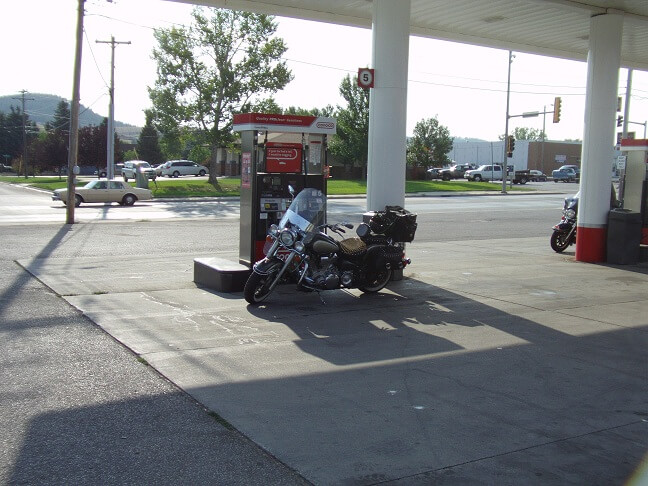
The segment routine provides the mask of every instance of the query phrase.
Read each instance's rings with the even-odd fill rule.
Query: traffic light
[[[509,135],[507,141],[507,155],[508,159],[513,157],[513,153],[515,146],[515,139],[513,135]]]
[[[561,97],[555,97],[554,105],[553,118],[553,123],[558,123],[560,122],[561,110]]]
[[[617,119],[617,127],[622,127],[623,125],[624,117],[622,116],[618,116]]]

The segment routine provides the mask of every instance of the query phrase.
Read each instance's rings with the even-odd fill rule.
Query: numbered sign
[[[364,89],[374,88],[374,69],[364,68],[358,68],[358,86]]]

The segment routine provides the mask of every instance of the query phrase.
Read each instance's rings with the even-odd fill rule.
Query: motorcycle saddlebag
[[[377,234],[382,234],[393,239],[393,241],[400,242],[409,242],[413,241],[417,227],[417,215],[406,210],[399,206],[386,206],[384,211],[377,211],[372,217],[369,223],[371,230]]]
[[[399,268],[403,261],[403,251],[401,247],[376,245],[369,247],[367,254],[367,258],[370,263],[369,266],[374,270],[381,270],[387,267],[388,262],[391,268]]]

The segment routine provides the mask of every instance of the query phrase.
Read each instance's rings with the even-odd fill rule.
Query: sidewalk
[[[547,238],[440,243],[413,243],[407,247],[412,263],[402,279],[375,296],[352,291],[297,293],[291,287],[279,288],[262,307],[248,307],[240,294],[220,294],[196,287],[192,280],[193,258],[211,256],[235,258],[235,253],[131,256],[115,258],[77,256],[20,260],[20,265],[167,378],[244,437],[223,428],[211,433],[242,448],[241,462],[227,451],[211,464],[223,474],[221,479],[161,475],[146,482],[218,484],[297,484],[304,480],[317,484],[392,485],[539,484],[625,484],[648,450],[648,266],[593,265],[574,262],[572,249],[561,256],[548,250]],[[214,428],[196,408],[184,429],[181,406],[163,413],[145,413],[158,399],[142,401],[116,398],[92,414],[97,421],[107,413],[114,428],[122,416],[127,429],[137,423],[144,442],[163,433],[165,439],[158,447],[170,462],[181,451],[193,467],[204,469],[202,449],[214,450],[198,431]],[[49,450],[29,446],[52,425],[45,414],[18,455],[20,464]],[[73,426],[81,438],[89,436],[92,423],[80,428],[78,407],[72,404],[51,416],[67,416],[57,431]],[[97,386],[97,393],[129,386],[131,380],[154,379],[143,365],[136,374]],[[133,435],[117,429],[108,448],[122,451]],[[118,464],[106,465],[98,455],[95,467],[118,470]],[[67,359],[85,342],[68,343]],[[161,395],[183,396],[164,386]],[[245,445],[245,436],[266,452]],[[13,474],[9,480],[20,483],[26,476]],[[145,456],[138,461],[144,463],[160,458]],[[84,318],[70,310],[74,323]],[[129,404],[121,410],[110,403]],[[27,346],[17,335],[16,346]],[[263,472],[256,476],[255,463]]]

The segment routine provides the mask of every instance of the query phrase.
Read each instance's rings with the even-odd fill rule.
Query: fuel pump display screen
[[[286,203],[284,198],[279,198],[262,197],[260,200],[260,212],[271,212],[286,211]]]

